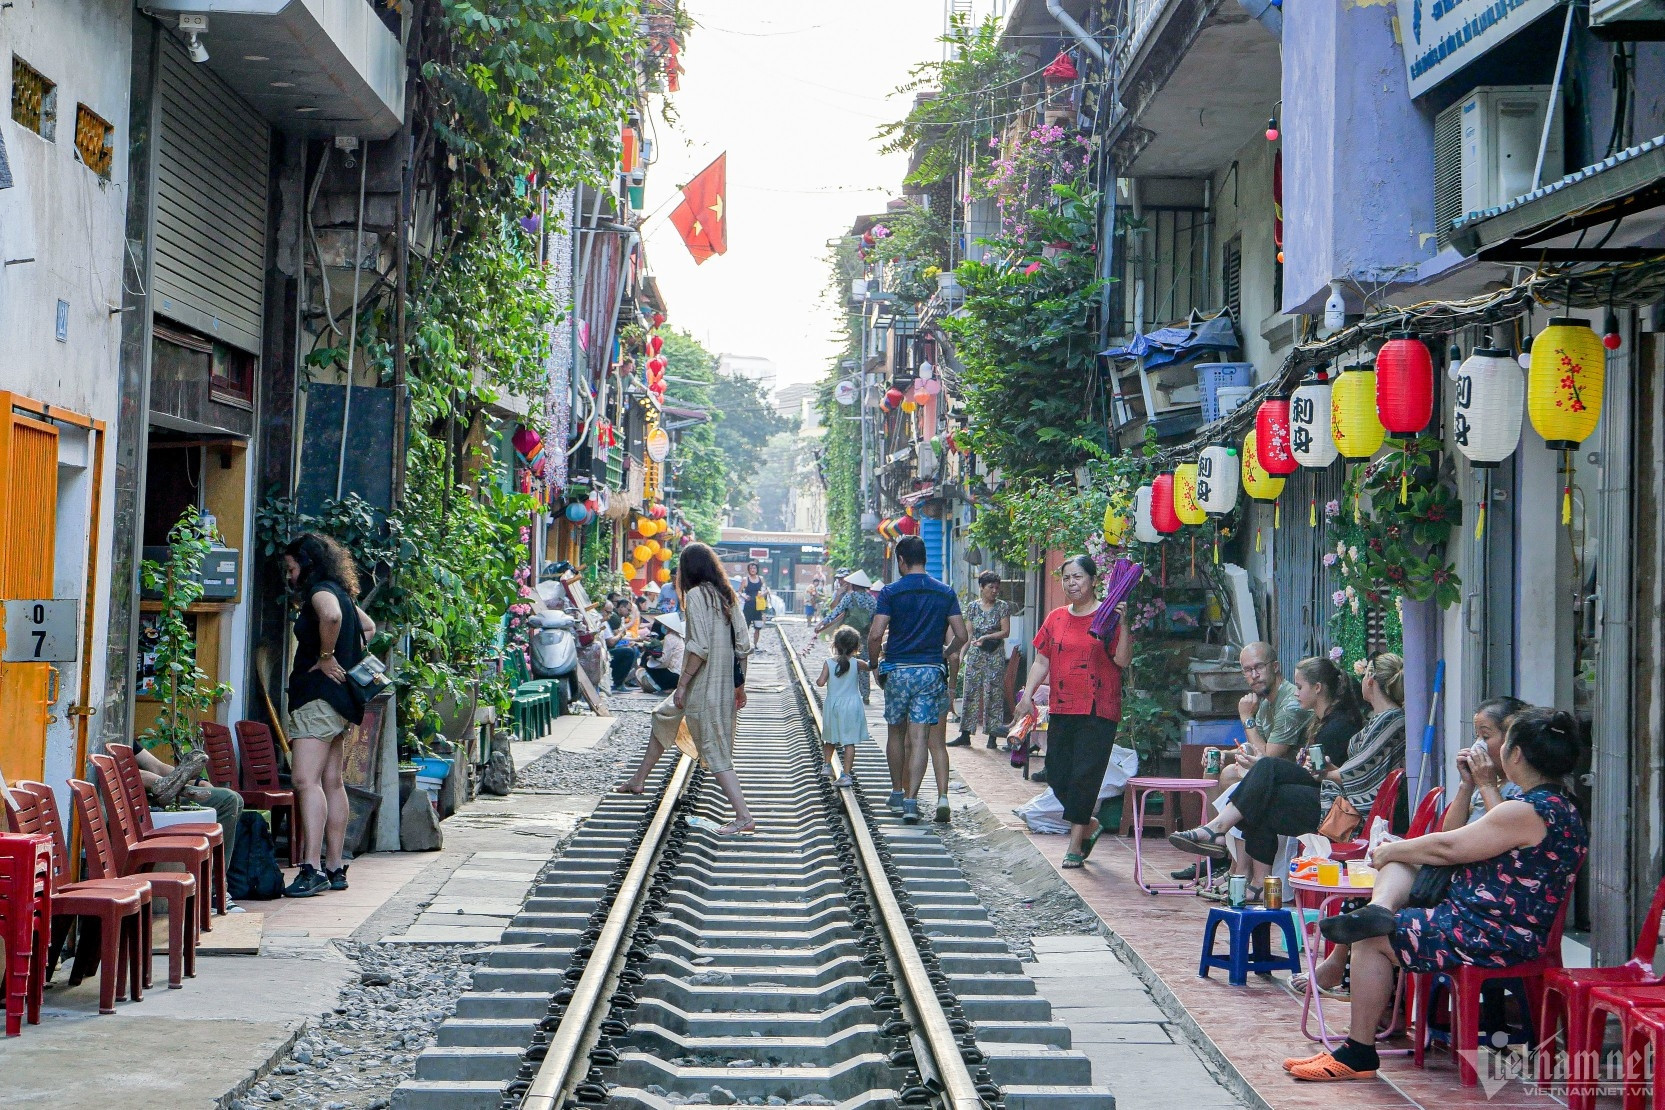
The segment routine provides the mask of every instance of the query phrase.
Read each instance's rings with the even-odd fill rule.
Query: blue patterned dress
[[[1588,831],[1571,801],[1560,790],[1540,785],[1520,798],[1532,806],[1548,828],[1545,837],[1535,846],[1511,850],[1493,858],[1463,865],[1455,870],[1445,899],[1434,908],[1409,908],[1398,911],[1398,926],[1390,940],[1399,962],[1410,971],[1427,972],[1467,965],[1492,968],[1512,966],[1542,955],[1555,920],[1570,893],[1570,883],[1588,853]]]

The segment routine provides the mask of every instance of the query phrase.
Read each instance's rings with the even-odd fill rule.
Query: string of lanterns
[[[1353,464],[1373,457],[1391,434],[1406,445],[1429,426],[1434,410],[1434,365],[1426,343],[1406,331],[1389,336],[1371,367],[1352,366],[1332,381],[1324,369],[1289,394],[1273,387],[1253,412],[1253,427],[1243,436],[1241,452],[1217,441],[1201,448],[1194,461],[1177,462],[1138,489],[1134,502],[1134,538],[1148,544],[1236,509],[1240,488],[1251,500],[1274,505],[1274,528],[1279,527],[1286,477],[1301,467],[1324,468],[1339,457]],[[1476,469],[1495,467],[1518,449],[1524,414],[1549,448],[1563,454],[1562,523],[1571,524],[1573,453],[1599,426],[1609,342],[1578,317],[1553,317],[1530,344],[1524,380],[1520,363],[1501,347],[1479,346],[1456,368],[1452,436],[1458,450]],[[1487,493],[1479,506],[1476,535],[1483,530]],[[1402,468],[1401,499],[1405,497],[1409,466]],[[1309,525],[1317,527],[1316,503],[1310,505]],[[1262,550],[1262,536],[1257,529],[1256,550]]]

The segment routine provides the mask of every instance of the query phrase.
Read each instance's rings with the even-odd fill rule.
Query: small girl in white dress
[[[870,669],[867,662],[855,657],[861,648],[860,633],[846,626],[837,632],[833,641],[833,658],[824,663],[816,684],[828,689],[822,706],[824,769],[834,756],[835,749],[841,749],[842,773],[834,784],[840,787],[851,787],[856,744],[870,737],[859,685],[860,672]]]

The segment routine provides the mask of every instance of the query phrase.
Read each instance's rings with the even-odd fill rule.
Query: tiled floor
[[[1295,1083],[1281,1071],[1283,1057],[1311,1055],[1317,1049],[1300,1033],[1301,1002],[1283,987],[1284,975],[1270,983],[1252,976],[1246,988],[1228,986],[1221,971],[1207,981],[1197,975],[1201,932],[1210,902],[1190,896],[1144,894],[1132,881],[1132,841],[1105,836],[1085,869],[1061,873],[1117,935],[1164,983],[1212,1043],[1273,1110],[1318,1110],[1343,1102],[1351,1110],[1402,1110],[1407,1106],[1439,1110],[1481,1105],[1508,1110],[1554,1110],[1558,1102],[1517,1081],[1505,1082],[1488,1095],[1484,1087],[1462,1089],[1448,1054],[1431,1054],[1427,1070],[1416,1069],[1407,1057],[1384,1057],[1383,1082],[1352,1083],[1341,1087]],[[952,749],[955,771],[1005,825],[1023,828],[1011,811],[1045,788],[1023,780],[1004,754],[985,749],[979,737],[975,747]],[[1159,840],[1153,849],[1147,841],[1147,859],[1165,871],[1190,861]],[[1031,834],[1030,840],[1056,869],[1061,862],[1066,838]],[[1346,1004],[1334,1003],[1331,1026],[1345,1023]]]

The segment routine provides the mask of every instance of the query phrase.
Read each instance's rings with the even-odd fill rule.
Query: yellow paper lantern
[[[1242,488],[1252,499],[1260,501],[1275,501],[1283,491],[1286,482],[1283,477],[1270,475],[1260,464],[1256,448],[1256,433],[1252,430],[1247,433],[1240,456],[1242,469]],[[1374,395],[1372,391],[1370,402],[1373,414],[1374,408]]]
[[[626,562],[620,565],[620,572],[627,580],[631,580],[635,578],[637,574],[637,568],[631,562]]]
[[[1527,407],[1531,423],[1552,450],[1571,451],[1595,432],[1601,415],[1605,376],[1606,351],[1599,336],[1583,321],[1575,318],[1551,318],[1533,342],[1527,386]]]
[[[661,584],[668,584],[671,580],[672,576],[669,568],[661,567],[656,572],[654,577],[657,582]]]
[[[1103,520],[1103,533],[1106,544],[1113,546],[1121,545],[1128,523],[1125,513],[1113,504],[1106,508]]]
[[[915,401],[909,399],[903,401],[900,406],[901,410],[905,413],[913,413],[918,407]]]
[[[650,540],[644,545],[648,550],[651,558],[658,558],[662,552],[662,548],[657,540]]]
[[[633,561],[638,565],[646,563],[651,557],[651,552],[649,548],[646,544],[637,544],[632,551]]]
[[[1344,458],[1352,460],[1368,459],[1381,447],[1387,433],[1377,412],[1376,397],[1376,375],[1374,370],[1354,368],[1343,372],[1335,382],[1331,391],[1332,420],[1331,429],[1337,452]]]
[[[1177,466],[1174,473],[1174,498],[1175,512],[1182,524],[1189,525],[1199,525],[1206,522],[1207,514],[1198,502],[1198,467],[1196,463],[1184,463]]]

